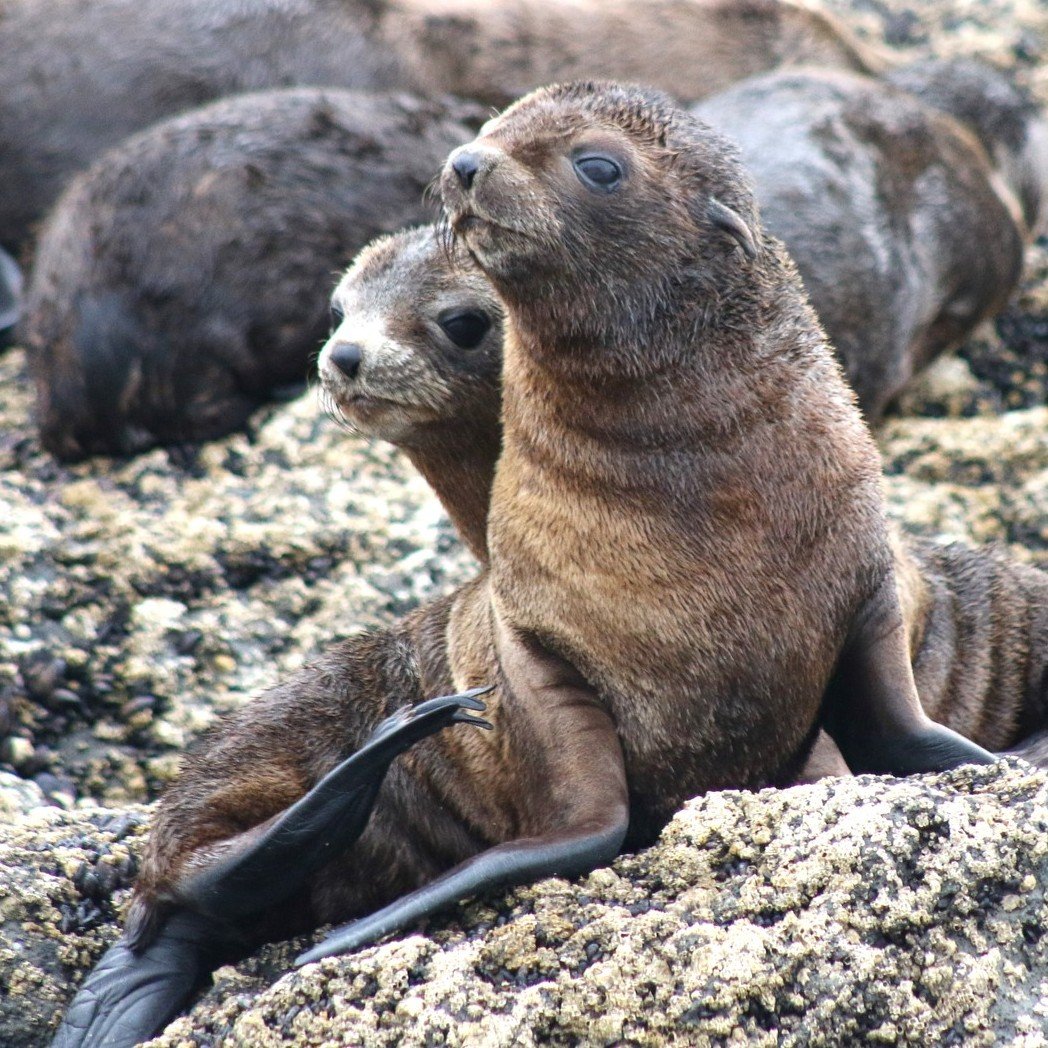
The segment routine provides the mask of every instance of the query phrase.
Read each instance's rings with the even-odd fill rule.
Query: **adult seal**
[[[768,74],[736,86],[693,107],[694,114],[736,140],[752,177],[765,226],[784,241],[800,272],[811,301],[836,350],[868,420],[875,422],[914,374],[939,355],[959,346],[980,322],[1001,310],[1021,276],[1024,246],[1043,222],[1034,155],[1044,133],[1043,116],[1004,75],[981,66],[981,76],[960,76],[954,63],[935,63],[894,78],[900,86],[842,72],[807,70]],[[961,119],[969,115],[966,100],[981,120],[982,137]]]
[[[69,187],[43,229],[26,297],[22,332],[36,389],[36,419],[44,447],[64,462],[95,454],[131,455],[157,444],[179,445],[217,437],[241,427],[260,404],[287,389],[302,388],[328,327],[327,283],[369,239],[432,214],[422,197],[434,170],[452,147],[468,139],[479,124],[478,107],[451,99],[428,101],[409,95],[304,88],[239,96],[164,122],[132,138],[101,158]]]

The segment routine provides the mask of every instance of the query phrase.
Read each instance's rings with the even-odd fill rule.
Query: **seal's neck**
[[[433,490],[444,507],[461,539],[481,563],[488,563],[487,524],[493,479],[501,445],[501,434],[497,415],[484,413],[481,418],[468,425],[443,426],[426,435],[426,439],[415,446],[404,446],[402,450]]]

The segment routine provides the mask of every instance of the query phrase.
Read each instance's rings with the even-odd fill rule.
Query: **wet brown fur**
[[[940,354],[958,347],[980,322],[999,311],[1019,283],[1027,228],[1018,199],[1025,182],[1012,172],[1014,152],[1002,149],[990,154],[969,127],[890,84],[842,72],[805,70],[770,74],[732,88],[693,107],[694,114],[736,140],[752,176],[765,227],[784,241],[799,269],[807,291],[869,420],[876,421],[914,374]],[[1003,75],[987,68],[980,79],[952,92],[956,110],[963,111],[960,99],[995,90],[1004,98],[1000,105],[981,104],[1003,123],[1006,115],[1035,139],[1042,120],[1035,106],[1025,105]],[[933,97],[953,85],[953,64],[940,63],[924,70],[918,86]]]
[[[288,0],[91,0],[7,0],[0,12],[0,142],[0,244],[16,248],[73,175],[129,135],[170,116],[236,93],[299,85],[373,89],[407,89],[430,95],[452,92],[501,105],[556,76],[608,75],[641,78],[692,100],[747,76],[779,65],[806,62],[851,69],[871,69],[878,60],[829,17],[780,0],[623,0],[561,3],[556,0]]]

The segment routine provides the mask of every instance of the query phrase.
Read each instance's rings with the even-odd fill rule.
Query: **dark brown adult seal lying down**
[[[336,933],[303,960],[353,948],[490,886],[588,870],[653,837],[682,801],[709,788],[787,782],[804,763],[821,720],[858,770],[909,772],[991,759],[986,752],[926,719],[913,686],[883,513],[878,457],[780,245],[759,233],[753,201],[730,146],[657,94],[584,83],[541,91],[509,109],[473,146],[455,153],[442,179],[452,221],[507,303],[503,448],[492,494],[489,575],[406,620],[419,677],[379,660],[388,677],[359,684],[345,652],[290,687],[299,700],[357,728],[300,740],[317,762],[279,802],[286,807],[339,758],[338,745],[351,731],[360,739],[422,679],[424,693],[495,684],[486,706],[493,732],[450,732],[421,743],[388,780],[371,824],[349,849],[392,753],[390,733],[376,739],[382,757],[346,760],[283,815],[266,824],[244,802],[272,795],[297,772],[268,762],[277,734],[286,742],[287,693],[268,745],[212,752],[227,769],[241,753],[260,773],[247,792],[222,778],[212,820],[190,853],[176,834],[162,834],[143,872],[125,943],[114,948],[74,1001],[66,1043],[90,1043],[92,1029],[139,1022],[143,998],[184,995],[190,962],[229,950],[222,919],[253,929],[362,912],[416,883],[416,889]],[[294,879],[268,875],[286,854],[301,856]],[[204,775],[183,794],[195,808],[209,785]]]
[[[913,375],[941,353],[959,346],[979,323],[1001,309],[1019,281],[1025,240],[1031,239],[1044,221],[1043,187],[1048,177],[1044,118],[1036,106],[1001,73],[971,61],[927,63],[894,77],[919,97],[893,85],[841,72],[805,71],[774,73],[740,84],[693,107],[694,114],[736,140],[753,178],[764,225],[785,243],[868,419],[875,422]]]
[[[502,104],[552,78],[598,74],[640,78],[692,101],[751,74],[792,63],[865,70],[877,63],[829,17],[782,0],[616,0],[610,3],[534,0],[251,0],[7,0],[0,12],[0,143],[0,246],[17,247],[71,177],[107,149],[157,121],[214,100],[241,92],[304,85],[375,89],[406,89],[429,95],[449,92]]]
[[[176,444],[216,437],[242,426],[250,413],[281,388],[305,383],[309,361],[327,332],[328,304],[320,290],[374,236],[427,216],[423,192],[448,151],[469,138],[479,124],[477,107],[451,100],[424,101],[409,95],[296,89],[232,98],[151,128],[104,156],[69,188],[43,230],[28,291],[23,332],[37,393],[36,414],[44,446],[64,461],[96,453],[131,454],[159,443]]]

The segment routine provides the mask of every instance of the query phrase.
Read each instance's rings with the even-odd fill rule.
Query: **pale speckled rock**
[[[1014,761],[907,780],[867,777],[784,790],[715,793],[691,802],[669,825],[656,845],[575,882],[554,879],[462,905],[426,930],[294,971],[290,963],[304,943],[279,943],[216,975],[215,987],[152,1043],[155,1048],[351,1044],[386,1045],[688,1044],[821,1045],[885,1044],[1048,1045],[1048,774]],[[36,810],[0,830],[0,1043],[10,1048],[43,1045],[72,988],[115,935],[115,921],[141,843],[146,812]]]
[[[887,469],[886,488],[893,515],[909,530],[944,541],[1006,544],[1013,554],[1048,568],[1048,407],[1009,412],[995,418],[980,417],[961,420],[898,418],[889,420],[877,434]]]
[[[475,569],[425,484],[396,452],[339,430],[308,395],[261,418],[253,440],[241,435],[208,445],[187,470],[159,450],[126,463],[103,459],[64,469],[51,462],[26,435],[30,401],[20,352],[0,358],[0,502],[7,508],[0,522],[0,691],[0,763],[26,776],[58,772],[70,776],[81,794],[111,804],[145,800],[176,771],[178,751],[220,714],[299,667],[308,655],[341,636],[383,621],[467,578]]]

